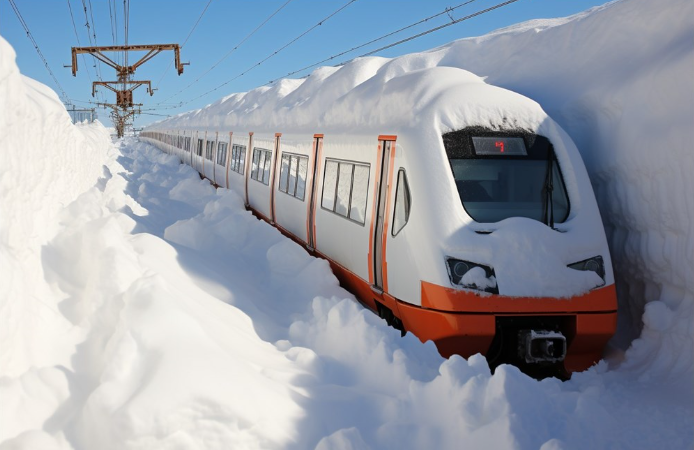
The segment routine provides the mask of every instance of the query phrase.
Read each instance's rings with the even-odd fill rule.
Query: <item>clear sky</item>
[[[336,58],[324,65],[337,64],[408,37],[499,4],[502,0],[305,0],[13,0],[61,86],[77,107],[91,107],[90,101],[115,102],[115,94],[101,87],[97,98],[91,98],[91,81],[116,81],[115,70],[100,63],[96,69],[93,57],[79,58],[77,77],[73,77],[70,69],[62,67],[71,63],[71,46],[91,46],[89,35],[96,33],[96,45],[122,45],[124,41],[124,3],[129,4],[128,44],[183,44],[204,10],[207,9],[182,49],[181,60],[191,63],[179,77],[173,67],[173,51],[163,52],[136,70],[134,80],[150,80],[157,89],[151,98],[142,87],[135,91],[134,101],[143,104],[143,114],[136,119],[136,127],[163,118],[154,114],[170,115],[202,107],[230,93],[247,91],[315,63],[463,3],[467,4],[417,26]],[[465,37],[478,36],[499,28],[532,19],[562,17],[602,4],[605,0],[519,0],[514,3],[375,54],[388,57],[425,50]],[[14,47],[20,71],[60,92],[24,31],[8,0],[0,0],[0,35]],[[287,47],[274,53],[320,22],[321,24]],[[109,126],[108,111],[98,109],[101,120]],[[278,10],[276,14],[251,36],[243,40]],[[291,76],[298,78],[309,74],[311,69]],[[230,52],[213,70],[203,74]],[[129,62],[138,57],[143,53],[132,53]],[[223,84],[228,83],[213,92],[205,93]],[[88,20],[91,32],[85,27]]]

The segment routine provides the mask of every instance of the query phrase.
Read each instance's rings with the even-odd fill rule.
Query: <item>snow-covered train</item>
[[[604,347],[616,329],[617,302],[610,256],[594,194],[581,157],[567,134],[533,101],[515,93],[487,84],[471,73],[446,66],[409,71],[382,62],[367,76],[350,74],[336,80],[341,71],[326,73],[319,82],[285,80],[277,86],[228,97],[206,108],[154,124],[140,134],[140,138],[177,157],[217,185],[241,193],[248,208],[313,253],[328,260],[342,285],[394,327],[414,333],[421,341],[434,340],[442,356],[484,354],[492,365],[507,361],[531,371],[548,365],[569,373],[585,369],[600,359]]]

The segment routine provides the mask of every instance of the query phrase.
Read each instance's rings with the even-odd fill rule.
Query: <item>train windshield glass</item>
[[[548,223],[550,214],[553,214],[553,222],[560,223],[567,219],[569,208],[569,203],[558,165],[555,160],[551,165],[548,160],[508,159],[491,158],[487,159],[450,159],[451,165],[459,194],[464,207],[471,218],[478,222],[489,223],[497,222],[510,217],[525,217]],[[552,181],[552,190],[551,195],[547,193],[548,180]],[[552,209],[548,211],[547,205],[551,202]]]

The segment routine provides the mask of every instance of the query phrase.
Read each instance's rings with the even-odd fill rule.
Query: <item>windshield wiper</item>
[[[548,158],[547,171],[544,188],[545,197],[544,200],[545,204],[543,209],[546,223],[550,228],[554,229],[553,193],[553,165],[554,157],[551,147],[548,150]]]

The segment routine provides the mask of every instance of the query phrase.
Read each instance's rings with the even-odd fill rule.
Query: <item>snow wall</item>
[[[56,302],[46,300],[56,296],[46,279],[42,263],[42,248],[58,229],[60,212],[80,194],[95,185],[100,174],[110,138],[105,128],[99,123],[74,125],[59,98],[50,88],[20,74],[15,62],[15,53],[12,47],[0,36],[0,307],[0,376],[12,376],[23,373],[31,367],[41,367],[53,361],[53,356],[61,351],[55,344],[55,338],[66,333],[73,325],[56,308]]]
[[[360,58],[340,68],[322,67],[303,80],[283,80],[271,87],[264,86],[246,93],[232,94],[202,109],[183,114],[160,122],[178,128],[206,128],[263,127],[286,123],[318,133],[316,123],[330,128],[332,119],[341,114],[334,106],[367,80],[380,78],[384,82],[411,71],[437,66],[459,67],[486,78],[487,83],[507,88],[534,99],[571,135],[583,156],[593,184],[609,240],[616,276],[620,310],[618,332],[612,342],[614,352],[621,352],[632,344],[626,365],[646,376],[688,378],[694,373],[694,199],[694,157],[688,144],[694,141],[694,91],[690,77],[694,70],[694,4],[687,0],[624,0],[613,2],[567,18],[530,21],[480,37],[459,40],[430,51],[393,58]]]

